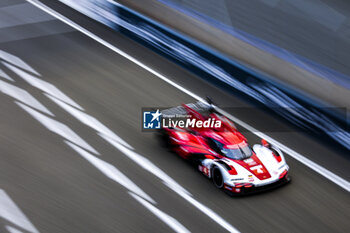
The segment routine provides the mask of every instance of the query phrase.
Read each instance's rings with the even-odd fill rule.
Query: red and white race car
[[[167,126],[165,123],[160,131],[162,138],[168,147],[183,158],[193,162],[204,175],[211,179],[216,187],[224,190],[230,194],[244,194],[273,188],[289,182],[288,172],[289,168],[281,151],[281,150],[263,140],[261,144],[256,144],[251,147],[248,143],[247,139],[238,131],[233,122],[223,115],[218,113],[211,103],[210,104],[200,102],[193,104],[188,104],[161,111],[164,123],[171,121],[166,117],[183,116],[187,117],[187,122],[174,123]]]

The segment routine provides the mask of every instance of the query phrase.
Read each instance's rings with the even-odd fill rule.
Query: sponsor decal
[[[254,181],[254,179],[252,175],[248,175],[248,181],[250,182]]]
[[[231,181],[236,181],[245,180],[242,178],[238,178],[234,179],[231,179]]]
[[[244,162],[251,166],[256,164],[256,162],[251,158],[247,158],[249,159],[245,159]]]
[[[199,171],[200,171],[205,175],[209,177],[210,176],[210,172],[209,168],[208,168],[205,166],[201,166],[199,165],[198,169],[199,167]]]

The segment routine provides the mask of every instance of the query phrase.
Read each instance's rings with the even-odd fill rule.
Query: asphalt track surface
[[[41,75],[33,75],[55,86],[84,109],[85,113],[95,118],[133,147],[133,151],[146,158],[188,191],[193,199],[206,206],[241,232],[347,232],[350,228],[350,204],[349,193],[299,162],[286,155],[293,180],[291,184],[269,192],[242,198],[232,198],[215,188],[212,183],[184,161],[160,146],[154,134],[141,131],[141,107],[168,107],[195,101],[192,98],[121,56],[79,32],[70,29],[62,23],[52,19],[50,30],[57,30],[56,34],[2,42],[0,49],[22,59]],[[49,130],[27,112],[29,107],[22,107],[20,98],[16,100],[10,95],[0,92],[0,151],[1,155],[0,170],[0,188],[8,194],[39,232],[172,232],[171,228],[130,194],[132,189],[112,180],[66,143],[64,137]],[[54,115],[40,114],[66,125],[98,153],[88,152],[97,158],[115,167],[154,200],[153,206],[175,219],[191,232],[228,232],[223,227],[165,184],[162,180],[127,156],[128,152],[122,151],[108,143],[93,129],[75,118],[40,90],[24,80],[3,62],[0,66],[14,82],[1,76],[0,80],[26,91],[36,99]],[[138,44],[60,5],[51,3],[50,6],[77,22],[154,69],[200,96],[210,95],[224,107],[248,107],[247,103],[218,89]],[[266,124],[274,124],[281,128],[281,132],[273,132],[269,134],[291,148],[346,179],[350,180],[349,161],[342,151],[327,146],[299,132],[263,113],[258,118],[249,114],[231,111],[234,115],[258,129]],[[24,232],[30,232],[0,216],[0,232],[8,232],[6,226],[16,227]],[[27,31],[48,31],[45,23],[26,24]],[[244,132],[245,136],[254,144],[260,140],[252,132]]]

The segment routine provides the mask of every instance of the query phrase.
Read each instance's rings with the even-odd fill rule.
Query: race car
[[[212,180],[215,186],[220,189],[224,189],[226,193],[231,195],[236,194],[247,194],[277,187],[290,181],[288,174],[289,167],[280,149],[273,145],[269,144],[266,140],[262,139],[260,144],[256,144],[251,147],[246,139],[237,129],[234,123],[224,115],[219,113],[214,105],[210,101],[207,103],[201,102],[186,104],[161,111],[163,123],[160,133],[162,139],[169,148],[183,158],[190,161],[207,177]]]

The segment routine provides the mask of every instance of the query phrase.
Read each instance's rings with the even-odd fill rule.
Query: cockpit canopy
[[[226,144],[226,145],[218,140],[213,138],[208,138],[208,143],[212,149],[213,149],[218,153],[226,157],[237,160],[242,160],[251,157],[253,154],[253,152],[249,145],[244,141],[240,141],[239,143],[230,144]]]

